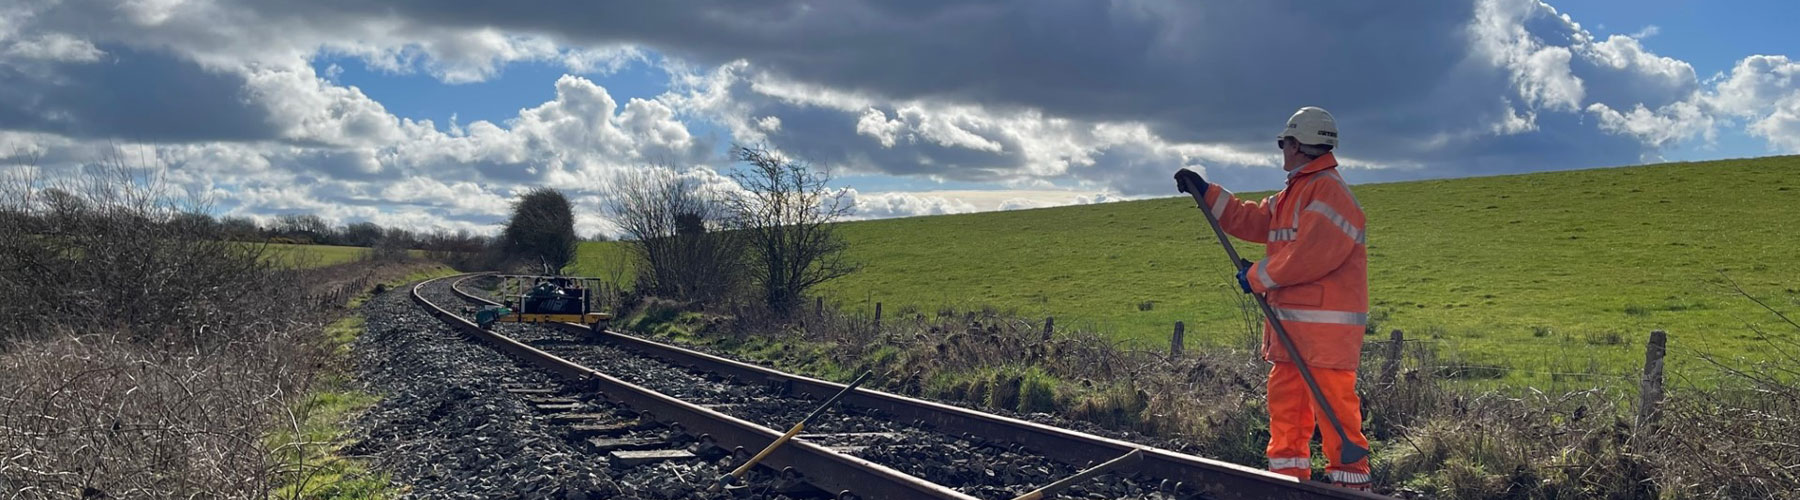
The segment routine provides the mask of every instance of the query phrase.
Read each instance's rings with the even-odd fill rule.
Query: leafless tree
[[[762,147],[733,146],[732,156],[745,167],[731,175],[743,190],[731,199],[734,226],[741,230],[748,241],[749,267],[766,304],[775,315],[785,317],[797,308],[808,290],[822,283],[854,272],[859,266],[846,258],[847,245],[832,223],[852,214],[853,207],[845,191],[829,188],[829,173]]]
[[[725,299],[737,288],[742,266],[741,234],[727,230],[729,210],[726,196],[691,177],[683,177],[666,166],[654,166],[624,172],[615,179],[612,192],[605,204],[609,217],[621,228],[640,263],[636,286],[642,293],[706,302]]]

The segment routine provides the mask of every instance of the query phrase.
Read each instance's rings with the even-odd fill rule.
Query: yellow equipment
[[[502,282],[499,293],[507,298],[503,305],[478,312],[477,321],[484,329],[496,322],[521,323],[545,323],[558,322],[588,325],[595,332],[604,331],[612,317],[610,313],[596,311],[595,291],[601,289],[602,281],[596,278],[520,275],[500,275]]]

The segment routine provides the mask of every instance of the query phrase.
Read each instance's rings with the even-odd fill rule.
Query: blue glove
[[[1248,281],[1247,273],[1250,268],[1250,263],[1247,260],[1237,273],[1236,277],[1241,289],[1247,294],[1253,294],[1254,292]]]
[[[1208,189],[1209,184],[1196,172],[1185,167],[1178,170],[1174,175],[1179,192],[1185,193],[1204,194]],[[1190,191],[1190,186],[1198,190],[1196,191]]]

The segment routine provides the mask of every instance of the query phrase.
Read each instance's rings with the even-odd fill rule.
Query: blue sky
[[[1689,62],[1703,77],[1726,71],[1742,57],[1753,54],[1788,54],[1799,40],[1793,30],[1793,21],[1800,18],[1800,2],[1777,0],[1756,0],[1725,2],[1708,2],[1692,0],[1650,0],[1632,1],[1610,0],[1566,0],[1552,4],[1598,34],[1635,34],[1653,26],[1656,33],[1642,40],[1645,46],[1661,54]]]
[[[1755,54],[1791,54],[1800,42],[1800,35],[1793,30],[1793,20],[1800,19],[1800,2],[1776,0],[1757,0],[1725,3],[1688,0],[1578,0],[1557,2],[1553,4],[1599,35],[1624,34],[1648,34],[1641,39],[1644,46],[1663,55],[1688,62],[1703,79],[1727,72],[1744,56]],[[1671,161],[1694,161],[1724,158],[1764,156],[1783,152],[1741,133],[1728,133],[1720,136],[1717,144],[1689,144],[1669,150],[1663,157]]]
[[[980,1],[949,4],[850,0],[829,3],[775,2],[448,4],[431,1],[192,2],[29,1],[0,13],[0,152],[11,158],[0,169],[48,177],[65,174],[123,148],[168,171],[170,181],[219,201],[220,214],[265,219],[288,213],[317,213],[329,220],[493,232],[512,194],[537,185],[561,188],[576,198],[582,232],[612,231],[601,209],[610,182],[631,171],[666,168],[729,189],[731,143],[764,144],[833,171],[838,186],[852,190],[860,217],[889,217],[1086,203],[1170,195],[1168,173],[1185,165],[1235,190],[1273,189],[1283,182],[1269,136],[1296,107],[1319,104],[1335,113],[1345,138],[1339,156],[1354,184],[1800,152],[1800,65],[1788,53],[1800,40],[1786,24],[1800,15],[1797,2],[1474,0],[1415,3],[1325,3],[1285,0],[1249,3]]]

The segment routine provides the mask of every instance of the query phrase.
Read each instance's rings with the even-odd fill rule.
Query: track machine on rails
[[[594,278],[547,275],[496,275],[502,280],[496,293],[504,298],[501,305],[482,309],[476,312],[476,322],[482,329],[490,329],[494,323],[573,323],[587,325],[596,333],[605,331],[613,314],[597,311],[595,291],[602,289],[600,279]]]

